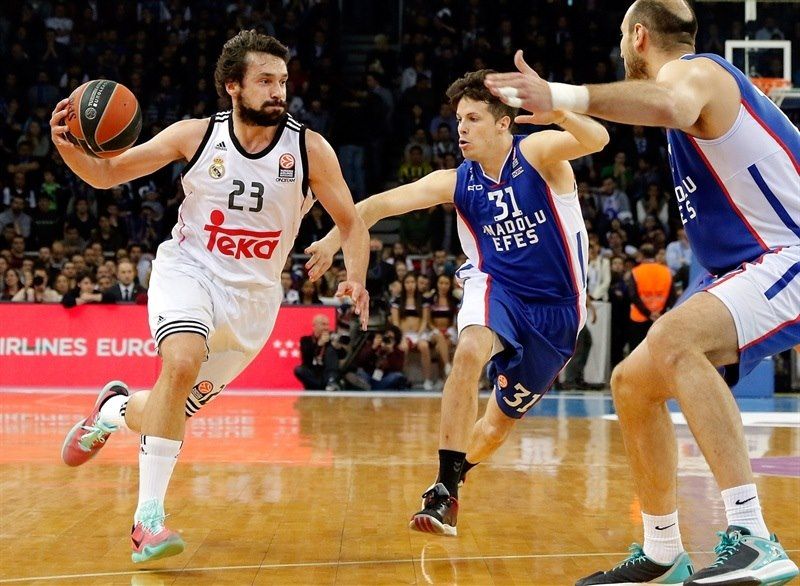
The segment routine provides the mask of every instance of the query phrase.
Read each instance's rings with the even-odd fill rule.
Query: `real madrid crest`
[[[212,164],[209,168],[209,175],[214,179],[219,179],[223,177],[225,173],[224,160],[220,157],[215,157]]]

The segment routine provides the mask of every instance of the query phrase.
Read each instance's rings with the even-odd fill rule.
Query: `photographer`
[[[318,313],[313,319],[313,334],[300,338],[300,347],[302,363],[294,369],[295,376],[302,382],[306,390],[315,390],[323,388],[327,391],[339,390],[338,380],[339,376],[339,349],[331,335],[329,317]]]
[[[407,382],[403,373],[405,354],[399,347],[402,334],[397,326],[390,326],[382,333],[376,333],[371,344],[365,344],[353,364],[356,372],[351,372],[346,375],[346,380],[357,388],[364,390],[375,390],[398,389],[407,387]]]
[[[32,286],[23,288],[14,295],[10,300],[13,302],[50,303],[60,303],[62,296],[52,289],[47,286],[47,271],[41,267],[34,270],[34,275],[32,281]]]

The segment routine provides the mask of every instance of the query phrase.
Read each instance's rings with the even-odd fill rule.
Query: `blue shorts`
[[[464,295],[458,317],[459,332],[471,325],[487,326],[497,335],[502,347],[489,361],[488,376],[493,385],[495,398],[502,411],[511,418],[521,418],[551,387],[559,373],[574,353],[578,333],[585,320],[585,311],[580,311],[576,298],[560,303],[547,303],[523,300],[492,280],[484,273],[474,269],[458,275],[464,284]]]
[[[726,366],[722,373],[728,383],[732,386],[741,378],[750,373],[763,359],[788,349],[800,343],[800,246],[771,249],[752,262],[744,263],[738,268],[720,276],[703,275],[686,290],[677,304],[682,303],[697,292],[706,291],[719,299],[731,313],[737,332],[739,355],[739,364]]]

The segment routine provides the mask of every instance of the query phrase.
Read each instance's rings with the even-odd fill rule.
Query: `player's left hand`
[[[357,282],[348,280],[340,283],[337,290],[336,297],[350,297],[354,304],[354,311],[359,317],[362,331],[366,331],[369,318],[369,294],[363,285]]]
[[[523,108],[535,114],[552,111],[553,107],[552,94],[548,82],[540,78],[538,74],[525,62],[522,51],[518,50],[514,57],[514,62],[519,72],[490,74],[486,77],[485,84],[492,94],[508,105],[515,108]]]
[[[331,267],[334,256],[338,250],[334,248],[323,239],[315,242],[310,245],[305,249],[305,253],[312,256],[305,265],[309,278],[312,282],[316,282]]]

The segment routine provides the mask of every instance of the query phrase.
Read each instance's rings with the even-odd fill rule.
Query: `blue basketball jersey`
[[[737,82],[741,95],[741,103],[738,116],[730,130],[720,138],[709,140],[698,139],[678,130],[667,130],[669,155],[680,215],[694,253],[701,265],[713,274],[719,275],[757,258],[766,251],[782,247],[800,245],[800,132],[771,100],[758,90],[744,74],[723,58],[712,54],[697,54],[681,57],[686,60],[701,58],[711,59],[731,74]]]
[[[585,299],[588,240],[576,191],[566,195],[554,195],[542,177],[519,151],[519,144],[526,136],[514,136],[512,145],[497,179],[487,176],[478,162],[466,160],[457,168],[457,181],[454,198],[458,216],[458,230],[463,249],[468,257],[467,269],[472,265],[489,276],[490,280],[502,285],[507,291],[526,301],[540,301],[546,303],[575,303],[582,314]]]

